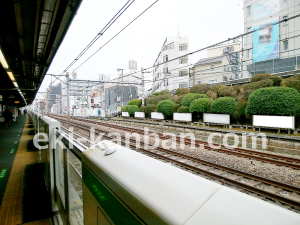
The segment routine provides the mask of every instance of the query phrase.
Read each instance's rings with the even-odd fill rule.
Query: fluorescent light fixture
[[[6,60],[0,48],[0,62],[5,69],[8,69],[8,65]]]
[[[14,74],[13,76],[12,72],[7,72],[7,73],[12,81],[15,81]]]
[[[18,86],[17,82],[13,82],[13,83],[16,88],[18,88]]]
[[[19,101],[14,101],[14,103],[18,104],[19,103],[21,102]]]

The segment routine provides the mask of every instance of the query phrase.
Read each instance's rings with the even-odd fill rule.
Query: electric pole
[[[143,67],[141,68],[142,78],[141,76],[142,80],[142,106],[145,106],[145,86],[144,83],[145,85],[144,73],[151,73],[151,71],[144,71]]]
[[[121,104],[120,105],[122,110],[123,104],[123,70],[125,69],[122,69],[118,68],[117,71],[122,71],[121,74],[121,84],[122,82],[121,91],[122,92],[121,95],[122,93],[121,100]]]
[[[69,73],[67,72],[66,76],[67,90],[67,106],[68,120],[68,130],[70,127],[70,107],[69,92]]]

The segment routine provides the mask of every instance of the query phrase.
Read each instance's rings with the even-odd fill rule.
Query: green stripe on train
[[[143,224],[137,217],[133,215],[131,211],[123,204],[122,203],[106,186],[104,183],[103,183],[90,172],[86,167],[87,166],[82,165],[82,171],[84,175],[84,179],[83,180],[85,184],[91,192],[103,209],[110,218],[115,224],[125,224],[123,225],[129,224],[127,225]]]
[[[0,178],[4,178],[4,177],[6,173],[7,169],[2,169],[2,170],[0,174]]]

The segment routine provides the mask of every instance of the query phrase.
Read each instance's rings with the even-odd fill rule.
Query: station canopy
[[[24,106],[26,104],[31,104],[34,99],[46,73],[80,5],[82,0],[2,0],[0,8],[0,100],[0,104]]]

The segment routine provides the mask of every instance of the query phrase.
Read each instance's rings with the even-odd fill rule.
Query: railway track
[[[277,155],[273,154],[255,151],[248,149],[238,148],[232,149],[228,149],[223,145],[218,149],[213,148],[209,146],[207,142],[204,142],[199,140],[195,140],[195,147],[203,147],[210,150],[214,151],[233,155],[245,158],[254,159],[259,161],[287,167],[295,169],[300,169],[300,161],[299,159],[286,156]],[[82,121],[91,123],[92,121],[96,125],[102,125],[113,128],[118,129],[125,131],[132,132],[144,135],[144,131],[140,129],[112,124],[102,122],[86,119],[71,118],[74,120]],[[166,136],[162,133],[157,132],[160,138],[164,140],[171,138]],[[187,138],[184,138],[184,143],[187,145],[191,145],[191,139]],[[180,144],[180,137],[176,136],[176,141]],[[66,118],[62,117],[58,116],[60,118]],[[149,134],[151,133],[153,132],[149,132]]]
[[[220,181],[223,183],[241,188],[252,193],[255,193],[262,197],[272,201],[277,201],[299,209],[300,201],[299,188],[279,182],[251,174],[235,170],[231,168],[206,161],[169,150],[159,147],[153,150],[146,149],[143,142],[138,150],[133,142],[137,141],[134,139],[130,139],[130,146],[131,148],[150,156],[164,161],[169,162],[186,170],[189,170],[195,173],[199,173]],[[95,121],[86,120],[71,119],[71,125],[80,130],[84,131],[88,137],[90,130],[90,125],[82,124],[82,122],[90,123]],[[116,129],[122,129],[122,131],[127,131],[134,128],[125,128],[117,125],[112,127],[109,123],[97,122],[97,125],[104,126]],[[109,139],[113,138],[108,136],[108,132],[97,128],[95,130],[96,133],[104,133],[103,138]],[[66,117],[52,116],[65,124],[67,122]],[[125,137],[122,137],[122,144],[125,145]]]

